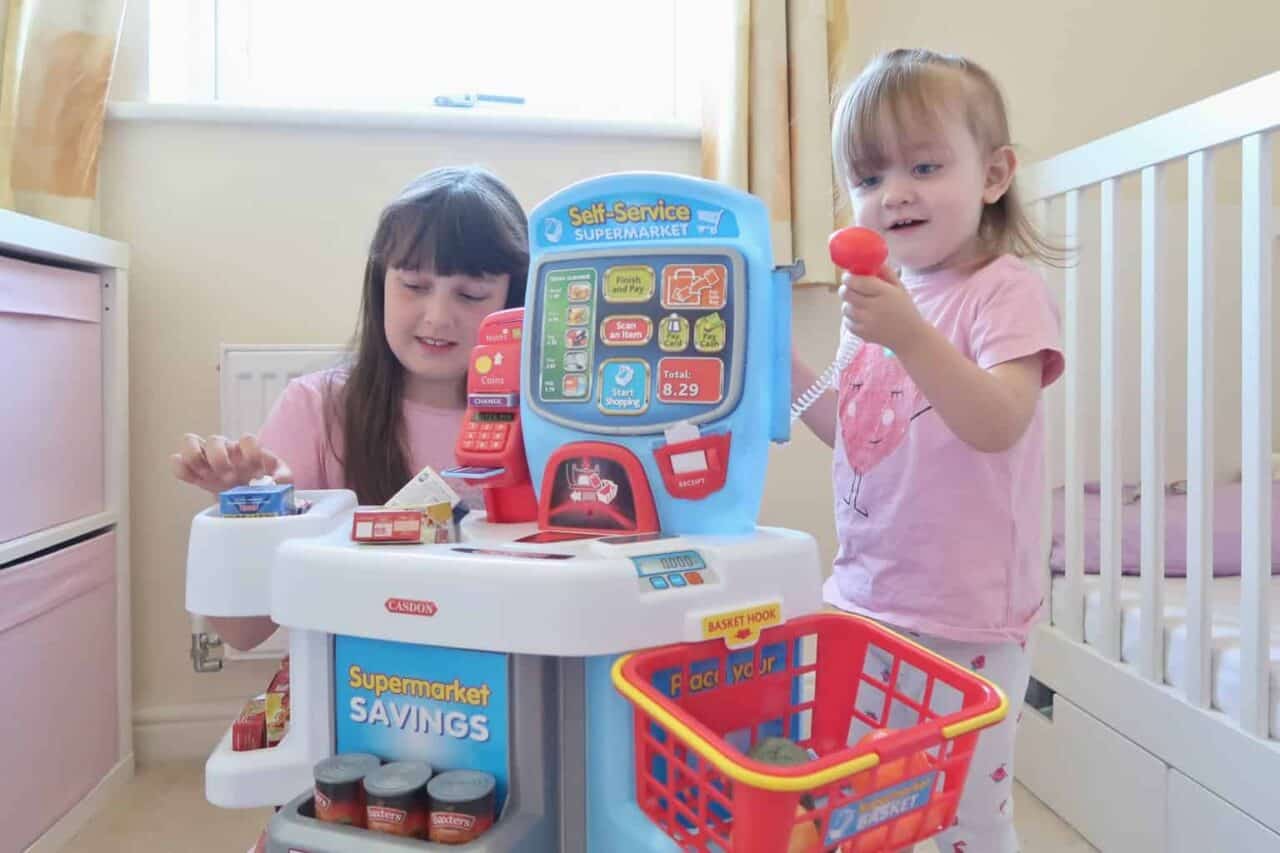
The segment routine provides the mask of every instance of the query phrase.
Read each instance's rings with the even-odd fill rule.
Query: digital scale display
[[[745,330],[742,262],[734,252],[704,253],[625,254],[560,260],[542,265],[538,271],[529,366],[530,405],[549,420],[593,432],[624,434],[652,433],[684,419],[695,423],[710,420],[733,409],[741,392]]]
[[[700,553],[693,550],[683,550],[662,553],[635,555],[630,558],[640,579],[646,583],[642,584],[644,591],[674,589],[695,586],[701,586],[716,581]]]
[[[658,554],[651,554],[635,556],[631,558],[638,574],[643,577],[649,575],[677,571],[702,570],[707,568],[706,563],[698,552],[691,550]]]

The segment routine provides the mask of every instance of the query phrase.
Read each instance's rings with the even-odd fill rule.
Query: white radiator
[[[338,346],[301,346],[273,345],[253,346],[224,344],[221,348],[219,367],[220,377],[220,421],[222,434],[235,439],[246,433],[256,433],[263,423],[272,406],[290,380],[301,375],[334,366],[347,350]]]
[[[225,345],[221,346],[219,364],[219,383],[220,433],[234,440],[245,433],[257,433],[270,410],[290,380],[304,374],[327,368],[337,363],[347,351],[341,346]],[[280,629],[261,645],[250,652],[242,652],[224,646],[224,659],[228,661],[279,658],[288,651],[287,631]],[[193,634],[208,632],[203,619],[196,617],[193,626]]]

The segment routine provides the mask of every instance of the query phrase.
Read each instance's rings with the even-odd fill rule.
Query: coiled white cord
[[[834,388],[841,374],[851,362],[861,347],[863,342],[845,328],[842,322],[840,345],[834,360],[812,384],[809,388],[796,398],[791,405],[791,420],[793,424],[830,388]]]

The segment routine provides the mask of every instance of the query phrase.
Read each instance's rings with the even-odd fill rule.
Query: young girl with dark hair
[[[442,469],[453,464],[454,447],[464,411],[467,367],[480,323],[493,311],[523,305],[529,259],[526,217],[513,193],[498,179],[484,169],[448,167],[429,171],[411,182],[380,214],[365,269],[362,301],[351,359],[340,367],[291,380],[258,434],[235,439],[187,434],[171,460],[176,477],[215,493],[266,474],[302,489],[352,489],[362,504],[382,504],[424,466]],[[242,650],[257,646],[276,629],[267,617],[209,620],[227,643]],[[474,505],[474,494],[464,487],[457,490]]]

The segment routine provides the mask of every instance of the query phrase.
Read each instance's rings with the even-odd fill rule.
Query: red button
[[[695,571],[690,571],[685,573],[685,577],[691,585],[701,585],[704,581],[699,572]]]

